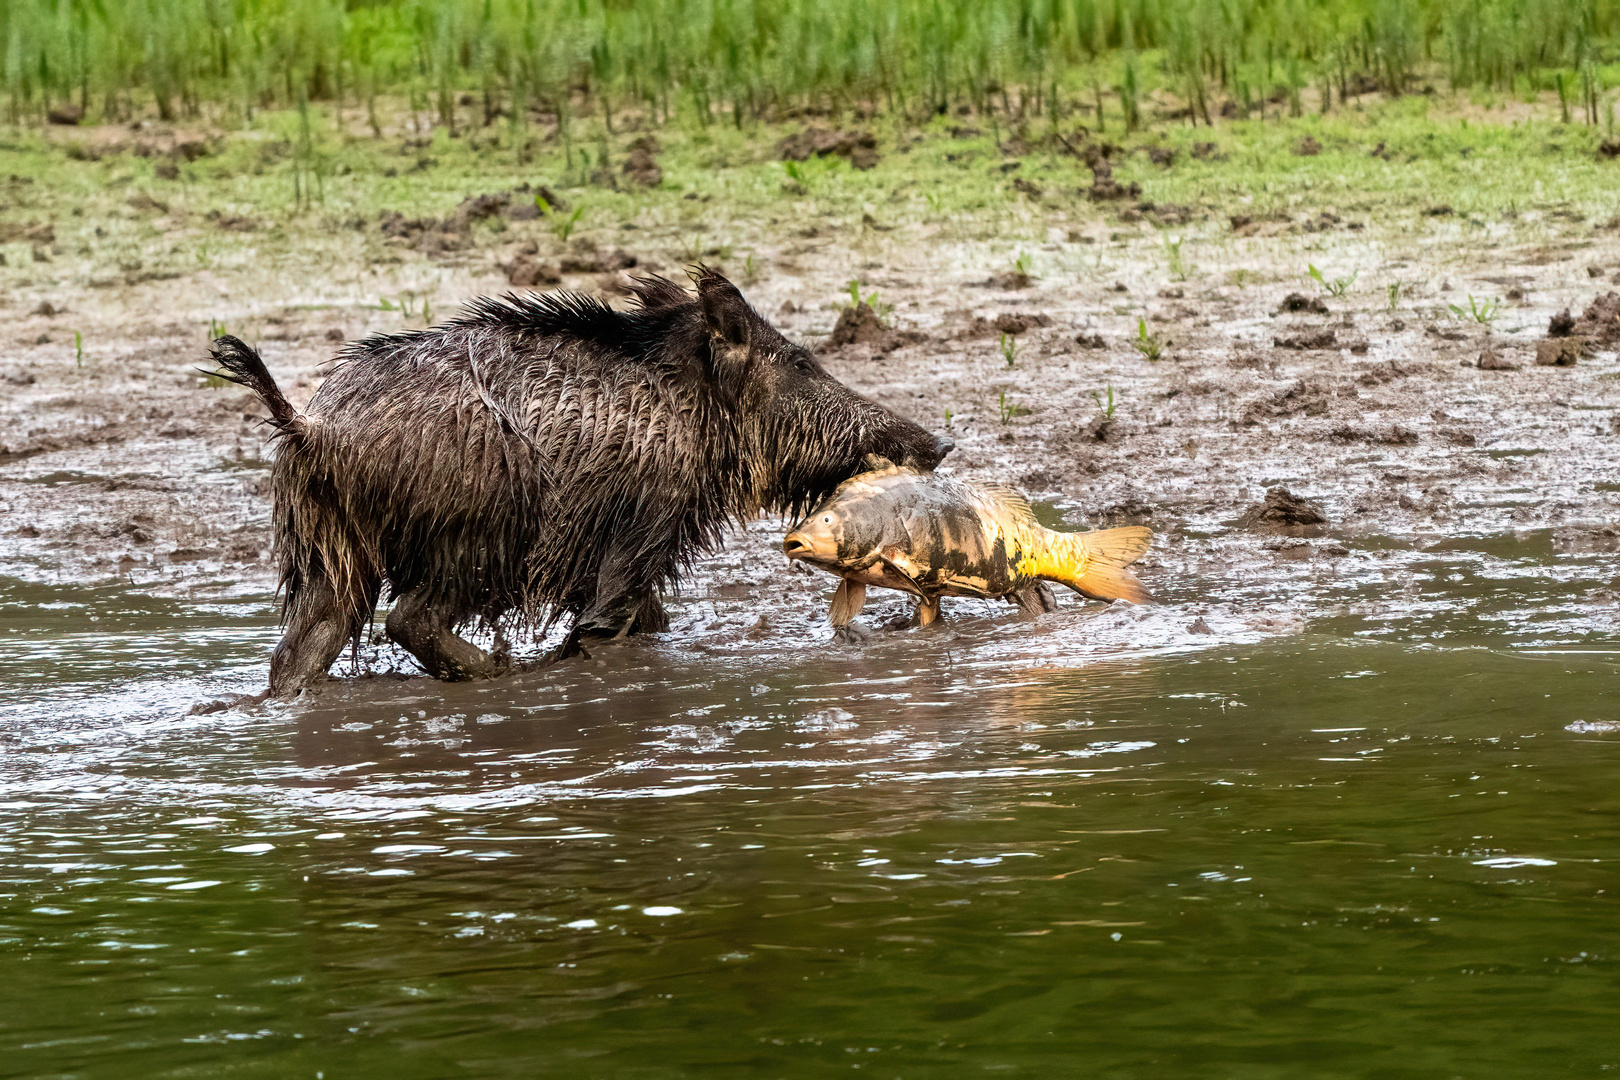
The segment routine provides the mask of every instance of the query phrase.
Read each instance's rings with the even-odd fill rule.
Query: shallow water
[[[1333,564],[1218,585],[1229,602],[1292,588],[1319,612],[1285,635],[1256,634],[1212,612],[1213,635],[1186,632],[1199,582],[1169,582],[1159,609],[1062,612],[1033,622],[965,606],[942,632],[883,635],[862,649],[828,648],[782,632],[704,650],[691,632],[607,650],[591,660],[470,687],[383,676],[356,680],[293,704],[187,716],[191,702],[257,686],[275,631],[265,596],[207,603],[107,589],[0,582],[0,1077],[814,1076],[844,1070],[886,1076],[1416,1077],[1593,1075],[1620,1067],[1620,667],[1610,553],[1558,553],[1543,533],[1379,552],[1381,572],[1355,571],[1373,540]]]

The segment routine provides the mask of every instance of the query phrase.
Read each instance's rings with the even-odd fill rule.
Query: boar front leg
[[[318,580],[310,583],[302,590],[288,615],[286,632],[273,653],[270,666],[269,693],[276,697],[291,697],[311,684],[325,679],[329,668],[358,630],[328,581]]]
[[[386,621],[386,630],[391,639],[412,654],[430,675],[443,681],[465,681],[492,677],[501,673],[503,665],[489,653],[460,637],[451,630],[446,613],[427,602],[423,590],[416,590],[398,598]]]

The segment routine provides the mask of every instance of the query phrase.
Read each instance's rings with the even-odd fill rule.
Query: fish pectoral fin
[[[866,595],[866,586],[846,578],[841,580],[835,593],[827,616],[829,624],[835,627],[843,627],[849,624],[860,612],[864,606]]]
[[[917,582],[925,569],[913,561],[908,553],[897,547],[883,548],[879,555],[882,561],[913,586],[913,590],[920,596],[923,592]]]

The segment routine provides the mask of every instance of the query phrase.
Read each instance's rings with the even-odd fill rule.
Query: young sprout
[[[76,361],[76,367],[83,369],[83,340],[81,331],[75,330],[74,335],[74,342]]]
[[[1466,308],[1456,304],[1447,305],[1455,318],[1462,319],[1470,319],[1476,323],[1488,326],[1499,316],[1499,302],[1493,299],[1477,300],[1470,293],[1467,297],[1468,304]]]
[[[948,430],[952,427],[953,414],[952,410],[947,407],[944,410],[944,427]]]
[[[1315,265],[1308,264],[1309,276],[1330,295],[1336,298],[1343,297],[1359,277],[1359,272],[1354,272],[1346,277],[1340,277],[1328,280]]]
[[[1156,336],[1149,333],[1144,318],[1139,318],[1139,326],[1138,337],[1132,341],[1133,347],[1149,361],[1158,361],[1162,356],[1163,344]]]
[[[1387,284],[1388,310],[1392,312],[1396,311],[1398,306],[1404,283],[1398,280]]]
[[[1091,396],[1102,412],[1104,420],[1111,420],[1117,405],[1114,387],[1110,384],[1106,388],[1106,398],[1100,391],[1092,391]]]
[[[572,214],[565,218],[559,214],[551,214],[553,232],[560,241],[566,242],[570,237],[582,215],[585,208],[582,204]]]
[[[1185,237],[1178,237],[1172,240],[1167,232],[1163,237],[1163,241],[1167,256],[1170,271],[1173,278],[1179,281],[1185,281],[1189,275],[1189,270],[1182,253],[1182,247]]]
[[[1006,333],[1001,333],[999,340],[1000,351],[1009,370],[1015,366],[1017,350],[1017,343],[1015,337]]]
[[[878,290],[874,290],[862,297],[860,289],[860,283],[858,279],[850,279],[847,283],[850,298],[849,307],[855,309],[864,304],[872,310],[882,321],[892,309],[892,305],[880,303]]]
[[[1007,390],[1002,390],[999,395],[998,408],[998,414],[1002,425],[1008,425],[1012,418],[1030,414],[1030,410],[1009,400]]]

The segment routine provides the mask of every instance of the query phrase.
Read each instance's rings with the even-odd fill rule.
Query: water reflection
[[[1032,624],[960,617],[948,636],[880,640],[862,651],[775,647],[717,655],[670,641],[634,642],[589,660],[473,686],[383,676],[338,684],[300,701],[194,717],[179,709],[220,684],[199,666],[233,624],[231,614],[128,609],[148,651],[109,659],[53,710],[41,688],[14,678],[0,745],[0,986],[28,988],[0,1009],[5,1069],[18,1075],[513,1076],[809,1075],[844,1069],[943,1077],[987,1070],[1067,1076],[1079,1059],[1103,1075],[1537,1074],[1549,1046],[1578,1069],[1611,1062],[1617,846],[1620,685],[1613,645],[1589,635],[1577,651],[1539,640],[1535,650],[1321,631],[1195,650],[1185,647],[1186,609]],[[262,625],[238,639],[225,682],[261,679]]]

